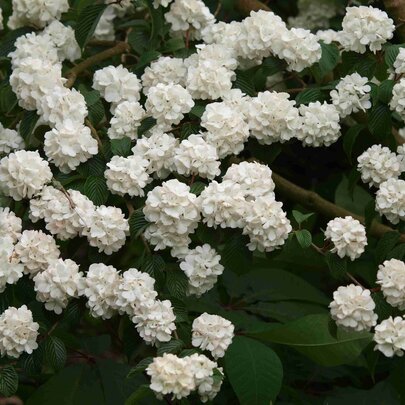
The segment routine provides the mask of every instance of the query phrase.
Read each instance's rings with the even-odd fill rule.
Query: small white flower
[[[385,215],[388,220],[394,224],[397,224],[400,220],[405,221],[405,180],[392,178],[380,184],[380,187],[376,194],[376,209],[381,215]]]
[[[217,315],[211,315],[207,313],[203,313],[193,321],[192,328],[192,342],[193,346],[201,348],[203,350],[207,350],[211,352],[212,356],[216,359],[224,356],[227,349],[232,342],[234,335],[234,325],[229,321]]]
[[[9,237],[13,242],[13,243],[17,242],[17,241],[21,235],[22,229],[22,222],[21,218],[17,217],[15,213],[8,208],[4,208],[0,207],[0,238]]]
[[[361,256],[367,245],[367,239],[365,227],[357,220],[349,216],[342,218],[336,218],[328,222],[324,237],[331,240],[334,246],[331,252],[336,253],[341,258],[348,256],[352,261]]]
[[[0,155],[4,154],[8,154],[15,150],[19,150],[24,148],[24,140],[17,131],[12,129],[4,128],[0,122]]]
[[[0,237],[0,264],[1,262],[0,271],[0,293],[4,292],[6,288],[7,284],[15,284],[23,275],[24,270],[24,266],[20,263],[18,259],[14,253],[14,247],[13,240],[8,237]]]
[[[401,78],[398,82],[396,82],[393,88],[392,93],[392,97],[390,103],[390,107],[392,111],[396,111],[401,117],[404,121],[405,117],[405,78]]]
[[[377,274],[377,283],[381,285],[381,290],[385,298],[390,305],[397,307],[401,310],[405,309],[405,263],[397,259],[385,260],[384,263],[380,265]]]
[[[38,347],[37,343],[39,324],[33,321],[32,313],[25,304],[19,308],[10,307],[3,312],[0,316],[0,352],[2,356],[6,355],[10,357],[17,358],[24,352],[30,354]]]
[[[142,106],[136,101],[124,101],[119,103],[116,107],[114,111],[114,115],[110,122],[110,127],[107,132],[110,139],[120,139],[126,137],[132,139],[137,139],[138,136],[137,131],[140,125],[142,120],[145,116],[145,112]]]
[[[334,292],[333,296],[334,300],[329,305],[332,317],[338,326],[357,331],[369,330],[376,325],[378,316],[374,312],[375,308],[375,304],[370,294],[370,290],[364,289],[362,287],[351,284],[347,286],[341,286]]]
[[[396,355],[400,357],[403,356],[405,348],[405,321],[403,317],[398,316],[394,318],[390,316],[388,319],[384,320],[379,324],[375,328],[374,341],[377,343],[374,350],[378,350],[383,353],[387,357],[392,357]]]
[[[393,66],[395,70],[395,73],[399,75],[405,73],[405,48],[400,48],[397,56],[394,62]]]

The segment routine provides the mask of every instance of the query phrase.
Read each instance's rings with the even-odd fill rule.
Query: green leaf
[[[403,44],[398,44],[400,45],[394,44],[388,44],[388,45],[384,47],[384,60],[387,66],[391,68],[392,68],[399,51],[403,46]]]
[[[368,113],[369,119],[368,126],[372,134],[378,139],[383,139],[385,135],[391,134],[392,122],[391,113],[390,109],[387,105],[383,104],[378,104],[372,108]]]
[[[304,104],[308,104],[312,102],[319,101],[323,102],[325,98],[322,92],[319,88],[309,88],[305,90],[304,90],[297,95],[295,99],[297,105]]]
[[[81,49],[83,49],[88,41],[92,37],[98,23],[107,6],[106,4],[93,4],[84,8],[82,12],[80,13],[75,30],[75,37],[77,42]]]
[[[188,286],[188,280],[186,275],[182,271],[178,270],[167,270],[166,285],[169,292],[173,297],[181,299],[185,297]]]
[[[382,103],[389,104],[390,101],[392,97],[392,93],[393,87],[395,83],[394,80],[384,80],[380,85],[378,89],[378,95],[379,99]]]
[[[141,125],[138,128],[138,132],[137,130],[138,137],[140,137],[149,130],[156,125],[156,120],[152,117],[147,117],[141,121]]]
[[[225,357],[225,370],[230,383],[238,398],[241,405],[254,405],[271,404],[276,398],[280,390],[283,377],[283,371],[281,361],[273,350],[261,343],[249,338],[240,336],[236,336],[227,351]]]
[[[253,77],[251,73],[247,71],[236,71],[236,79],[234,82],[233,87],[239,89],[243,92],[249,96],[254,96],[256,95],[256,91],[253,80]]]
[[[313,361],[324,366],[337,366],[343,364],[350,363],[358,357],[366,346],[371,342],[373,334],[366,332],[349,332],[339,329],[337,331],[337,336],[332,335],[329,325],[330,320],[328,315],[320,314],[314,314],[271,329],[249,333],[249,335],[267,343],[276,343],[289,346],[308,357]]]
[[[45,342],[44,350],[45,358],[47,362],[53,369],[57,370],[62,368],[65,364],[67,357],[67,353],[65,345],[62,340],[57,337],[53,336],[49,336]]]
[[[199,104],[195,104],[191,110],[190,110],[189,114],[194,116],[198,118],[201,118],[205,111],[206,106],[204,105]]]
[[[0,369],[0,394],[6,397],[10,397],[12,395],[17,391],[18,385],[18,375],[14,367],[10,365],[6,365]]]
[[[172,53],[185,48],[185,43],[183,37],[179,37],[175,38],[172,38],[166,41],[164,48],[162,50],[163,53]]]
[[[190,188],[190,192],[191,192],[198,196],[198,194],[199,196],[204,189],[205,189],[206,185],[205,183],[198,181],[196,182],[194,182]]]
[[[146,272],[153,277],[158,285],[162,284],[164,280],[165,263],[162,257],[158,255],[152,255],[146,257],[144,261],[140,267],[140,270]]]
[[[151,404],[158,404],[162,401],[158,401],[155,396],[153,392],[150,388],[149,385],[144,384],[137,388],[137,390],[132,393],[127,400],[126,400],[124,405],[139,405],[142,403],[144,403],[148,405]],[[142,400],[147,400],[148,401],[144,401]]]
[[[384,234],[378,242],[375,251],[376,262],[379,264],[386,260],[389,254],[394,248],[397,244],[399,240],[400,236],[399,232],[394,231],[388,232]]]
[[[405,244],[401,244],[397,246],[392,250],[388,254],[386,258],[387,260],[394,259],[400,260],[404,260],[405,256]]]
[[[33,31],[33,28],[24,27],[14,30],[10,31],[5,35],[2,38],[0,46],[0,58],[5,58],[7,57],[9,53],[13,52],[15,50],[15,46],[14,45],[17,38],[28,33]]]
[[[3,81],[0,86],[0,111],[4,114],[9,112],[14,108],[17,103],[17,98],[14,92],[13,91],[11,86],[8,81]]]
[[[131,215],[129,219],[130,232],[131,238],[137,238],[143,233],[150,223],[145,219],[142,208],[135,210]]]
[[[92,201],[97,205],[102,205],[106,203],[109,194],[105,178],[101,176],[89,176],[86,181],[84,187],[84,194]]]
[[[242,274],[246,273],[251,269],[252,257],[252,253],[247,247],[248,240],[247,237],[239,234],[235,234],[228,239],[222,251],[221,257],[222,257],[221,263],[228,269],[238,274]]]
[[[315,214],[313,213],[304,214],[296,210],[292,210],[292,214],[294,218],[298,225],[300,225],[306,221]]]
[[[302,229],[295,232],[295,235],[299,243],[302,248],[307,248],[311,246],[312,242],[312,237],[311,233],[307,230],[306,229]]]
[[[354,126],[350,127],[348,131],[345,134],[343,138],[343,149],[350,163],[351,161],[352,163],[352,151],[357,138],[361,132],[365,127],[365,125],[363,124],[355,124]]]
[[[149,39],[149,33],[144,30],[134,30],[129,33],[128,38],[128,42],[131,47],[136,53],[140,55],[144,53],[146,51]]]
[[[157,356],[161,356],[165,353],[171,353],[176,354],[180,352],[185,345],[183,341],[179,339],[172,339],[171,341],[164,343],[161,344],[157,350]]]
[[[322,52],[321,58],[318,63],[313,66],[311,70],[313,71],[314,75],[319,77],[320,80],[327,74],[332,71],[337,65],[340,59],[340,52],[338,48],[335,44],[326,44],[320,41]]]
[[[110,141],[111,145],[111,150],[114,156],[115,155],[126,157],[130,155],[131,153],[131,149],[132,143],[130,138],[126,137],[119,139],[113,139]]]
[[[330,252],[327,252],[326,256],[325,254],[325,259],[329,269],[330,270],[333,277],[338,279],[342,279],[346,276],[347,268],[347,259],[345,258],[341,258],[335,254]]]
[[[26,144],[29,145],[32,143],[32,135],[35,127],[39,119],[39,117],[36,113],[35,111],[25,111],[22,119],[20,123],[19,132],[20,134],[23,138]]]
[[[198,123],[190,122],[186,122],[186,123],[182,125],[180,133],[180,139],[182,140],[187,138],[191,135],[193,134],[197,134],[199,132],[200,126]]]
[[[149,51],[146,51],[141,55],[137,64],[134,68],[135,73],[140,73],[146,66],[150,65],[151,62],[157,59],[161,56],[160,52],[153,50]]]
[[[147,357],[138,362],[138,364],[130,370],[129,374],[128,372],[127,378],[131,378],[140,373],[144,372],[149,365],[150,364],[152,363],[153,359],[153,357]]]

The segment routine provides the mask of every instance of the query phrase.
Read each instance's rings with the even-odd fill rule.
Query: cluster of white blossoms
[[[1,356],[6,355],[10,357],[17,358],[24,352],[30,354],[38,347],[37,340],[39,333],[39,324],[33,321],[32,312],[24,305],[18,308],[10,307],[3,312],[0,316],[0,352]]]
[[[330,94],[333,103],[336,107],[339,113],[341,118],[343,118],[353,113],[360,111],[365,111],[371,107],[370,94],[371,88],[368,82],[368,78],[360,76],[357,72],[342,78],[336,86],[336,90],[332,90]]]
[[[22,222],[21,218],[17,217],[14,212],[7,208],[0,208],[0,238],[7,238],[11,239],[14,244],[17,241],[21,235],[22,229]]]
[[[362,287],[351,284],[347,286],[341,286],[334,292],[333,296],[334,300],[329,305],[332,318],[336,321],[336,324],[344,328],[359,331],[369,330],[376,325],[378,316],[374,311],[376,306],[371,296],[370,290],[364,289]]]
[[[382,293],[387,301],[391,306],[397,307],[401,310],[405,309],[405,263],[396,259],[392,259],[386,261],[380,265],[377,274],[377,283],[380,284]]]
[[[203,355],[195,354],[190,356],[180,357],[173,354],[164,353],[163,356],[154,358],[152,363],[147,367],[146,372],[151,378],[150,388],[154,391],[157,397],[161,399],[166,395],[171,395],[176,399],[181,399],[191,394],[192,392],[197,391],[202,402],[206,402],[215,398],[221,387],[223,374],[222,368],[218,367],[217,363],[212,361]],[[219,374],[220,378],[216,379],[214,377],[215,372]]]
[[[24,266],[20,263],[18,259],[14,253],[14,247],[13,240],[8,237],[0,237],[0,260],[1,264],[0,271],[0,293],[4,292],[6,288],[7,284],[15,284],[23,275],[24,270]]]
[[[367,245],[367,240],[365,227],[357,220],[349,216],[342,218],[336,218],[328,222],[325,233],[325,237],[330,240],[333,244],[332,252],[337,254],[340,258],[348,256],[352,261],[361,256]]]
[[[384,182],[390,179],[397,179],[404,170],[405,172],[405,158],[403,155],[392,152],[388,147],[384,147],[381,145],[376,144],[369,148],[358,157],[358,169],[361,174],[362,182],[369,183],[370,187],[374,186],[379,187]]]
[[[392,97],[390,101],[390,106],[391,110],[397,112],[401,117],[403,121],[405,118],[405,78],[402,78],[398,81],[397,81],[393,87],[392,93]]]
[[[375,350],[379,350],[381,352],[387,357],[392,357],[395,355],[399,356],[403,356],[405,349],[405,319],[400,316],[396,316],[394,319],[391,315],[388,319],[384,320],[379,324],[375,327],[374,332],[374,338],[373,338],[376,343]]]
[[[24,141],[23,139],[16,130],[5,128],[0,122],[0,156],[4,154],[8,154],[13,151],[23,149],[24,147]]]
[[[191,249],[189,249],[180,263],[180,267],[186,275],[188,279],[188,294],[193,295],[200,296],[214,287],[218,278],[223,272],[224,268],[220,262],[221,258],[214,248],[207,244]]]
[[[227,349],[232,342],[234,335],[234,325],[228,320],[216,315],[211,315],[207,313],[203,313],[193,321],[192,330],[192,345],[201,349],[210,351],[212,356],[216,359],[224,356]]]
[[[400,179],[392,178],[380,184],[380,187],[376,194],[376,211],[385,216],[391,223],[396,224],[405,220],[405,181]]]

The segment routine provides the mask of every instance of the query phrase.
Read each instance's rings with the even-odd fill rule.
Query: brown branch
[[[405,20],[405,0],[384,0],[383,2],[386,10],[388,13],[394,20],[397,25],[395,33],[401,41],[405,41],[405,25],[403,24]]]
[[[124,42],[118,42],[114,47],[107,49],[88,58],[84,60],[70,70],[67,74],[67,82],[65,83],[65,87],[70,88],[73,86],[79,74],[86,70],[90,67],[104,60],[123,53],[129,51],[129,45]]]
[[[276,186],[276,190],[290,200],[301,204],[309,209],[313,210],[328,218],[351,216],[364,224],[365,222],[365,218],[351,212],[328,201],[313,191],[307,190],[293,183],[279,175],[273,172],[273,176],[272,176]],[[376,237],[382,237],[385,233],[395,231],[390,227],[373,220],[370,229],[370,234]],[[400,238],[401,242],[405,242],[405,234],[400,234]]]
[[[103,145],[101,140],[96,129],[94,127],[91,122],[87,117],[85,120],[85,124],[90,128],[91,132],[92,135],[94,139],[96,139],[100,152],[102,149]]]
[[[236,6],[240,12],[244,14],[249,15],[251,11],[255,11],[262,10],[270,11],[270,8],[265,4],[258,0],[237,0],[236,2]]]

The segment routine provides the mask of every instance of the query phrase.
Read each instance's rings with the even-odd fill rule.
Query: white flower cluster
[[[0,122],[0,156],[3,154],[8,154],[15,150],[19,150],[24,148],[24,141],[17,131],[3,127],[3,126]]]
[[[342,78],[336,86],[336,89],[331,91],[330,95],[333,103],[339,112],[341,118],[343,118],[353,113],[353,112],[364,111],[371,107],[370,94],[371,88],[368,84],[368,78],[360,76],[357,72]]]
[[[400,75],[405,73],[405,48],[403,48],[401,47],[395,60],[393,66],[396,74]]]
[[[396,82],[393,88],[392,93],[392,97],[390,101],[390,106],[391,110],[397,112],[401,117],[403,121],[405,118],[405,78],[401,78],[398,82]]]
[[[20,263],[18,259],[14,253],[14,245],[12,240],[8,237],[0,237],[0,260],[1,264],[0,271],[0,293],[4,292],[6,288],[7,284],[15,284],[23,275],[24,270],[24,266]]]
[[[196,195],[190,192],[190,187],[174,179],[165,182],[148,193],[143,211],[146,219],[152,223],[146,230],[145,237],[151,244],[155,246],[155,250],[165,249],[166,247],[175,248],[187,247],[190,242],[189,235],[194,232],[200,219],[200,202]]]
[[[228,320],[216,315],[211,315],[207,313],[203,313],[193,321],[192,330],[192,342],[193,346],[201,348],[201,349],[210,351],[212,356],[216,359],[224,356],[227,349],[232,342],[234,335],[234,325]]]
[[[0,315],[0,353],[3,357],[6,355],[10,357],[17,358],[24,352],[31,354],[38,346],[37,341],[39,324],[33,321],[32,312],[24,305],[18,308],[10,307]]]
[[[392,357],[395,355],[399,356],[403,356],[405,348],[405,319],[400,316],[396,316],[394,319],[391,315],[388,319],[384,320],[379,324],[375,327],[374,334],[374,340],[376,343],[375,350],[379,350],[387,357]]]
[[[173,354],[164,353],[163,356],[154,358],[152,363],[147,367],[146,372],[151,378],[150,388],[155,392],[156,396],[160,399],[165,395],[171,394],[173,398],[180,399],[184,398],[191,394],[193,391],[197,391],[202,402],[213,400],[220,389],[222,382],[222,378],[218,379],[214,379],[214,373],[217,372],[223,378],[223,371],[216,363],[210,360],[204,355],[195,354],[181,358]]]
[[[380,50],[383,44],[388,40],[392,38],[395,27],[392,19],[388,17],[386,12],[371,6],[360,6],[358,7],[347,7],[346,12],[342,24],[342,32],[340,36],[340,41],[345,50],[360,53],[365,53],[368,46],[373,53]]]
[[[344,328],[359,331],[369,330],[376,325],[378,316],[374,312],[376,306],[371,296],[370,290],[364,289],[362,287],[351,284],[345,287],[341,286],[335,291],[333,295],[334,300],[329,305],[332,318],[336,321],[336,324]]]
[[[154,285],[155,280],[146,274],[134,269],[129,269],[122,275],[112,266],[99,263],[90,266],[83,283],[82,289],[80,293],[88,299],[87,304],[93,316],[109,320],[116,312],[129,314],[137,330],[146,343],[154,345],[160,342],[170,341],[172,333],[176,328],[174,322],[176,320],[170,300],[158,301]]]
[[[180,268],[184,271],[188,279],[188,294],[193,295],[200,296],[211,289],[216,284],[218,277],[223,273],[224,268],[220,263],[221,258],[214,248],[207,244],[188,250],[180,264]]]
[[[405,180],[392,178],[380,184],[380,187],[376,194],[376,210],[382,215],[386,216],[387,219],[394,224],[398,223],[405,220]]]
[[[404,170],[405,172],[405,157],[399,153],[398,156],[395,152],[391,152],[389,148],[381,145],[373,145],[360,155],[357,160],[358,162],[358,169],[361,174],[362,182],[369,183],[370,187],[374,186],[378,187],[384,182],[390,179],[397,179]]]
[[[138,135],[137,132],[138,128],[141,124],[142,119],[145,117],[145,111],[138,101],[123,101],[118,103],[114,111],[114,115],[110,122],[110,127],[108,130],[108,135],[110,139],[120,139],[126,137],[130,138],[132,140],[137,139]]]
[[[21,235],[22,229],[22,220],[14,214],[15,213],[8,208],[0,208],[0,238],[7,238],[11,239],[14,244],[17,241]]]
[[[365,227],[357,220],[349,216],[342,218],[336,218],[328,222],[325,233],[325,237],[331,241],[334,246],[331,251],[338,254],[337,255],[341,258],[348,256],[352,261],[361,256],[367,245],[367,240]]]
[[[397,307],[401,310],[405,309],[405,263],[397,259],[385,260],[384,263],[380,265],[377,274],[377,283],[381,285],[381,290],[385,298],[390,305]]]

